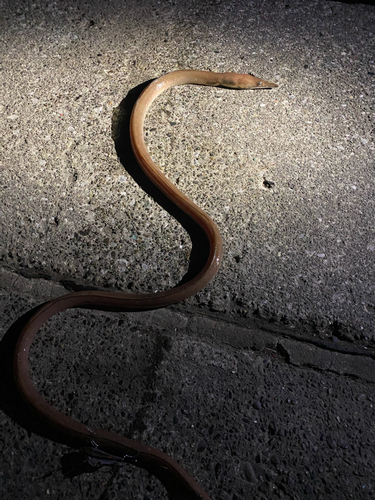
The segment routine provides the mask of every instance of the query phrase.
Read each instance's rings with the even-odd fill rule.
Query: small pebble
[[[332,438],[332,436],[327,436],[326,441],[328,445],[331,449],[333,449],[337,447],[337,443],[335,439]]]
[[[256,482],[256,476],[254,471],[250,463],[246,462],[244,466],[244,474],[247,481],[252,483]]]
[[[276,424],[274,422],[270,422],[269,427],[268,425],[268,430],[271,435],[275,435],[276,433]]]
[[[199,453],[205,450],[206,448],[206,444],[202,441],[200,441],[198,445],[197,450]]]
[[[261,402],[259,400],[255,400],[252,405],[254,409],[259,410],[262,408]]]
[[[314,491],[313,486],[309,483],[307,483],[305,487],[305,493],[308,494],[312,494]]]
[[[265,494],[269,493],[270,489],[269,483],[265,482],[261,484],[258,489],[260,492]]]

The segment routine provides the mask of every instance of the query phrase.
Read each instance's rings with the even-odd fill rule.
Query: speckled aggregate
[[[187,268],[191,245],[185,231],[135,184],[118,160],[111,135],[115,109],[132,87],[168,71],[185,68],[251,72],[279,83],[278,90],[246,92],[196,87],[174,88],[159,98],[150,111],[146,125],[147,141],[151,154],[162,170],[217,221],[225,241],[224,265],[216,280],[190,303],[208,308],[214,301],[227,316],[251,318],[256,314],[267,320],[314,325],[322,334],[334,324],[353,338],[367,340],[374,336],[374,260],[373,105],[374,68],[371,6],[345,5],[323,1],[268,5],[242,2],[198,5],[127,1],[122,7],[113,2],[105,8],[92,1],[84,6],[69,2],[4,7],[3,26],[1,124],[5,139],[1,157],[1,258],[4,266],[20,271],[31,269],[45,276],[83,280],[92,285],[143,291],[159,290],[176,284]]]
[[[152,105],[145,125],[146,143],[157,166],[217,222],[224,240],[224,260],[218,275],[202,292],[174,308],[140,315],[117,315],[73,311],[52,320],[33,350],[33,372],[39,388],[61,408],[82,420],[143,440],[174,455],[217,500],[284,498],[374,498],[374,314],[375,310],[374,145],[374,7],[321,0],[283,2],[128,0],[35,2],[0,2],[0,130],[0,291],[3,334],[17,317],[44,300],[83,286],[143,292],[173,287],[187,271],[192,244],[185,230],[135,183],[117,156],[113,138],[119,106],[133,87],[169,71],[188,68],[218,71],[250,72],[280,84],[276,90],[247,92],[189,86],[169,90]],[[67,449],[21,429],[11,418],[5,378],[2,383],[0,498],[120,498],[146,500],[163,498],[160,485],[141,471],[128,468],[65,480],[59,470],[59,458]]]

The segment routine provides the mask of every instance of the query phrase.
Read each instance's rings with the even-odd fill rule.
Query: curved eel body
[[[51,317],[67,309],[76,307],[120,311],[130,311],[145,310],[163,307],[184,300],[199,291],[211,280],[218,270],[222,256],[222,241],[218,228],[209,216],[176,188],[161,172],[153,162],[147,151],[143,136],[143,129],[146,113],[154,99],[168,88],[184,84],[195,84],[226,87],[238,89],[258,89],[277,87],[277,85],[257,78],[253,76],[234,73],[216,73],[205,71],[183,70],[167,74],[153,81],[142,93],[134,106],[130,123],[130,132],[133,151],[140,166],[153,183],[175,204],[187,214],[202,228],[209,242],[209,255],[207,261],[201,271],[189,281],[172,289],[151,294],[135,294],[89,291],[71,293],[50,301],[41,306],[20,332],[14,358],[14,375],[17,387],[22,397],[35,414],[56,432],[60,441],[72,447],[85,449],[88,456],[105,464],[125,462],[144,468],[159,478],[164,485],[171,500],[211,500],[201,487],[175,460],[158,450],[110,432],[89,427],[60,412],[49,404],[39,393],[30,379],[28,358],[30,347],[39,329]]]

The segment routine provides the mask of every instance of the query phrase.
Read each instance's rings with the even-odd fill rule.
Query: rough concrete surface
[[[50,402],[79,420],[129,436],[168,452],[182,464],[215,500],[264,498],[366,499],[375,497],[375,430],[374,426],[375,374],[375,234],[374,219],[375,7],[320,0],[262,1],[55,1],[0,1],[0,121],[2,136],[0,159],[0,285],[2,336],[26,312],[47,299],[82,287],[143,292],[173,287],[188,269],[191,242],[183,227],[128,174],[131,154],[121,126],[130,90],[168,71],[187,68],[251,73],[280,84],[276,90],[251,92],[188,86],[169,90],[154,103],[147,118],[145,134],[150,153],[161,170],[217,222],[224,240],[224,261],[216,278],[196,296],[172,308],[139,314],[72,310],[51,320],[36,341],[30,358],[35,384]],[[0,498],[165,499],[159,482],[133,467],[109,468],[66,480],[60,469],[60,457],[70,450],[20,426],[8,379],[7,354],[2,341],[1,416]]]

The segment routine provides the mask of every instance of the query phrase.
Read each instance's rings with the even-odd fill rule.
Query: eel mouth
[[[278,84],[273,83],[265,81],[260,81],[256,87],[253,88],[256,89],[261,89],[274,88],[278,87]]]

